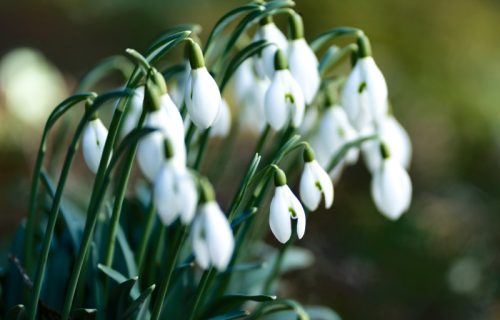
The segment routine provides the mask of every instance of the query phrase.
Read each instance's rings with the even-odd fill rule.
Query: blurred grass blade
[[[99,270],[100,270],[109,277],[118,283],[122,283],[128,280],[124,275],[117,271],[111,268],[101,264],[98,264],[97,266]]]
[[[79,308],[78,309],[74,309],[71,313],[71,315],[72,319],[79,320],[93,320],[97,318],[97,309]]]
[[[173,34],[168,35],[154,43],[147,52],[146,57],[150,64],[154,64],[156,62],[175,46],[186,39],[193,32],[190,30],[183,30],[185,31],[180,31]]]
[[[242,319],[248,316],[249,314],[249,312],[247,311],[241,310],[237,310],[235,311],[231,311],[222,315],[220,315],[213,317],[209,318],[209,320],[225,320]]]
[[[120,317],[120,319],[130,319],[134,317],[139,311],[139,310],[142,306],[142,305],[146,303],[153,292],[155,288],[155,285],[153,284],[142,292],[138,298],[133,301],[133,302],[127,310]]]

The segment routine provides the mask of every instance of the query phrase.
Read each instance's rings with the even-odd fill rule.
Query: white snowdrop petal
[[[378,171],[375,172],[372,181],[372,196],[377,207],[380,212],[390,219],[395,220],[399,218],[409,207],[411,200],[411,193],[412,191],[411,182],[408,174],[396,160],[392,159],[388,159],[383,162]]]
[[[121,131],[121,136],[124,137],[134,129],[135,129],[138,123],[139,118],[142,111],[142,107],[144,96],[144,86],[140,86],[134,90],[134,94],[127,107],[128,108],[123,120],[122,119],[123,123]],[[120,102],[119,100],[117,106]]]
[[[189,174],[186,174],[182,177],[180,177],[179,184],[179,192],[180,206],[181,210],[180,215],[182,223],[187,225],[192,221],[195,213],[198,200],[198,196],[197,192],[196,185],[193,179]]]
[[[92,172],[95,173],[97,172],[104,148],[104,147],[108,132],[106,128],[103,124],[100,119],[96,119],[90,121],[86,126],[83,133],[82,140],[82,151],[84,159],[87,165]]]
[[[155,179],[154,190],[154,195],[158,213],[161,220],[164,225],[170,225],[175,221],[179,213],[179,208],[177,200],[178,196],[175,189],[175,170],[170,163],[165,163]]]
[[[359,64],[356,64],[351,71],[346,81],[342,90],[341,97],[341,105],[344,109],[351,123],[355,125],[360,113],[359,90],[362,80],[360,68]]]
[[[313,167],[312,162],[307,162],[304,167],[304,169],[301,177],[300,186],[300,195],[301,199],[304,204],[309,210],[313,211],[317,209],[321,200],[321,193],[316,186],[316,176],[313,171]]]
[[[212,126],[219,111],[221,98],[219,89],[215,81],[209,73],[207,69],[203,67],[192,71],[186,87],[186,105],[191,119],[196,126],[202,129],[206,129]]]
[[[278,241],[282,243],[286,243],[290,238],[292,233],[288,197],[286,191],[287,185],[276,187],[274,195],[271,201],[270,208],[269,224],[272,232]]]
[[[327,172],[321,167],[317,161],[313,161],[312,165],[313,165],[315,169],[314,171],[316,175],[316,177],[322,189],[322,193],[324,197],[325,201],[325,208],[329,208],[332,206],[334,197],[334,193],[333,184]]]
[[[231,115],[230,110],[228,105],[224,99],[222,99],[219,113],[216,118],[210,132],[210,136],[215,137],[225,137],[229,134],[231,126]]]
[[[234,240],[231,228],[225,216],[216,202],[212,202],[204,205],[206,218],[205,219],[205,230],[208,247],[212,264],[220,271],[225,270],[231,258],[234,247]]]
[[[388,144],[392,157],[396,159],[404,168],[408,169],[410,165],[412,153],[412,147],[410,138],[408,134],[401,124],[397,121],[395,117],[389,115],[384,122],[383,129],[383,133],[382,133],[384,141]]]
[[[141,140],[138,146],[137,158],[139,166],[142,172],[149,181],[154,181],[157,175],[160,170],[164,160],[164,135],[160,132],[153,132]]]
[[[297,219],[297,235],[299,239],[301,239],[305,233],[306,221],[305,213],[301,203],[300,202],[287,185],[285,185],[285,196],[287,199],[290,208],[292,208],[296,215],[295,219]]]
[[[302,91],[298,83],[293,78],[289,72],[288,73],[289,76],[287,80],[289,81],[289,92],[292,94],[294,101],[292,104],[292,123],[295,128],[301,127],[300,126],[304,117],[305,109],[305,104],[304,97]]]
[[[309,104],[311,103],[316,94],[320,84],[320,78],[318,68],[318,61],[314,53],[308,45],[304,38],[290,41],[288,48],[288,52],[289,68],[294,78],[299,84],[304,94],[305,101]]]
[[[282,75],[280,72],[276,72],[276,73],[266,93],[265,100],[265,110],[266,120],[274,130],[279,131],[284,127],[288,120],[289,116],[289,112],[287,104],[285,98],[286,90],[281,79]]]
[[[388,93],[386,81],[382,73],[371,56],[369,57],[361,58],[358,62],[361,67],[361,72],[365,80],[367,93],[369,100],[369,106],[372,118],[375,122],[379,122],[387,115],[388,107]]]
[[[195,257],[196,261],[201,268],[206,269],[210,266],[210,259],[208,247],[206,243],[206,239],[204,237],[203,230],[205,215],[200,211],[198,216],[193,223],[192,230],[192,244]]]

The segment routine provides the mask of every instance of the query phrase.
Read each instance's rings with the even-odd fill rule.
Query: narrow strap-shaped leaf
[[[100,264],[97,265],[97,266],[99,270],[100,270],[109,277],[118,283],[122,283],[128,280],[124,275],[117,271],[107,266]]]
[[[113,288],[109,296],[109,301],[107,305],[108,313],[108,318],[113,319],[117,318],[119,314],[123,313],[129,305],[131,300],[137,298],[140,294],[138,290],[136,296],[133,289],[138,288],[137,282],[139,277],[135,277],[122,282]]]
[[[221,17],[217,22],[211,32],[208,38],[204,49],[204,53],[206,54],[211,44],[213,39],[217,37],[226,27],[243,13],[250,11],[257,10],[262,11],[266,8],[264,6],[254,3],[250,3],[238,7],[230,11]]]
[[[234,230],[242,223],[253,216],[257,212],[257,208],[255,207],[254,207],[249,210],[243,212],[236,217],[231,223],[231,228]]]
[[[350,149],[353,148],[359,148],[364,142],[377,139],[380,137],[377,135],[371,135],[369,136],[361,137],[345,144],[342,147],[332,158],[326,169],[328,173],[329,172],[335,168],[345,156]]]
[[[265,302],[271,302],[276,300],[276,296],[264,295],[258,295],[236,294],[227,295],[223,296],[212,304],[208,309],[207,315],[215,314],[236,308],[242,305],[246,302],[250,301],[262,303]]]
[[[133,302],[120,318],[121,319],[129,319],[133,317],[139,310],[144,303],[148,301],[147,300],[150,296],[154,290],[156,285],[154,285],[154,284],[144,290],[137,299],[136,298]]]
[[[241,319],[248,316],[249,314],[249,312],[248,311],[240,310],[234,310],[236,311],[231,311],[222,315],[220,315],[213,317],[209,318],[209,320],[226,320]]]
[[[125,260],[126,268],[127,266],[128,275],[131,277],[138,275],[137,267],[135,261],[133,253],[127,240],[124,232],[121,226],[119,224],[117,232],[117,237],[118,245],[121,250]]]
[[[65,223],[68,229],[67,229],[70,236],[71,241],[74,252],[77,252],[79,246],[80,240],[80,234],[83,229],[83,224],[79,224],[74,215],[69,213],[63,203],[61,203],[60,211],[63,217]],[[51,199],[53,200],[55,196],[56,189],[54,184],[52,180],[46,172],[43,169],[40,173],[43,185],[44,185]]]
[[[260,40],[255,42],[251,43],[244,48],[232,59],[223,73],[222,80],[220,86],[221,93],[223,91],[227,83],[231,77],[237,69],[245,60],[259,52],[265,47],[272,44],[265,40]]]
[[[68,98],[63,101],[57,106],[54,109],[49,116],[44,130],[47,133],[50,129],[60,117],[70,109],[80,102],[85,100],[89,98],[93,98],[97,97],[97,94],[93,92],[89,93],[84,93],[76,94]]]
[[[96,84],[100,80],[109,74],[114,71],[120,71],[124,76],[131,71],[133,66],[130,64],[130,60],[122,55],[115,55],[105,59],[100,62],[82,77],[79,84],[77,89],[74,91],[80,92]]]
[[[165,43],[169,42],[177,37],[182,33],[187,32],[191,34],[192,32],[197,33],[201,30],[201,26],[197,24],[184,24],[169,28],[166,30],[153,41],[146,51],[147,54],[149,55],[157,49],[165,44]]]
[[[158,128],[145,127],[139,128],[134,129],[128,134],[127,134],[123,140],[118,146],[111,160],[107,169],[108,171],[113,169],[122,154],[130,147],[136,145],[139,140],[148,135],[158,130]]]
[[[181,31],[165,37],[164,41],[160,41],[151,47],[152,50],[148,50],[146,57],[150,64],[154,64],[156,62],[162,57],[169,51],[178,44],[188,38],[192,31],[188,30],[184,30],[186,31]]]
[[[356,36],[364,34],[361,29],[350,27],[337,27],[326,31],[317,36],[316,38],[311,41],[310,46],[314,51],[318,51],[321,47],[329,41],[336,38],[344,36]]]
[[[185,71],[186,69],[186,68],[185,64],[179,64],[172,66],[163,71],[162,74],[165,80],[166,81],[170,80],[173,77]]]
[[[237,264],[233,266],[228,267],[224,272],[225,273],[240,272],[252,271],[262,269],[267,267],[267,263],[265,262],[259,262],[257,263],[247,263]]]
[[[356,44],[350,44],[340,49],[334,46],[330,48],[334,47],[338,50],[328,50],[323,56],[321,60],[318,68],[322,77],[326,74],[329,69],[336,65],[345,58],[350,55],[350,53],[357,51],[358,47]]]

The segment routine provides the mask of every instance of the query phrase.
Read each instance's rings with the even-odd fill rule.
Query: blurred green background
[[[432,0],[410,1],[388,0],[314,1],[297,0],[297,10],[304,15],[308,39],[330,27],[348,25],[363,28],[373,43],[375,59],[386,76],[395,113],[412,137],[414,152],[411,174],[415,186],[412,208],[397,222],[391,223],[377,213],[369,195],[370,176],[361,164],[348,170],[336,190],[336,200],[333,211],[314,213],[309,220],[306,238],[298,244],[312,250],[317,257],[314,267],[287,275],[282,291],[306,304],[324,304],[333,308],[345,319],[500,319],[500,145],[500,37],[500,0]],[[26,214],[30,175],[43,122],[52,105],[70,93],[81,76],[99,60],[129,47],[141,50],[164,29],[175,24],[195,22],[205,27],[202,39],[221,15],[243,1],[188,0],[178,1],[133,0],[53,1],[3,1],[0,5],[0,139],[0,244],[6,248],[16,226]],[[47,77],[12,89],[9,85],[25,66],[41,59],[23,50],[12,56],[12,49],[27,46],[40,51],[50,65],[43,67]],[[42,97],[30,102],[29,95],[35,91]],[[46,81],[56,85],[45,86]]]

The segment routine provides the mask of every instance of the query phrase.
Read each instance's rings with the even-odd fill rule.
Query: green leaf
[[[128,273],[129,277],[133,277],[137,275],[138,275],[137,267],[135,261],[133,252],[130,247],[127,240],[124,232],[121,226],[119,224],[118,228],[117,233],[118,248],[119,247],[123,255]]]
[[[129,319],[134,317],[142,306],[149,301],[149,298],[155,288],[154,284],[144,290],[137,299],[135,299],[128,309],[120,316],[120,319]]]
[[[196,34],[201,31],[201,26],[197,24],[182,24],[168,29],[164,31],[161,35],[156,38],[148,48],[146,51],[147,55],[150,56],[152,52],[153,52],[167,43],[180,36],[181,33],[187,32],[189,36],[193,32]]]
[[[25,319],[26,313],[26,309],[24,305],[20,304],[19,304],[17,305],[16,305],[7,311],[5,318],[5,320],[21,320]]]
[[[318,51],[321,47],[329,41],[339,37],[348,36],[357,36],[363,34],[363,32],[361,29],[350,27],[337,27],[326,31],[315,38],[311,41],[310,46],[314,51]]]
[[[231,311],[222,315],[220,315],[213,317],[209,318],[209,320],[224,320],[239,319],[245,317],[249,315],[249,312],[247,311],[241,310],[237,310],[235,311]]]
[[[364,142],[377,139],[379,138],[378,135],[371,135],[369,136],[361,137],[345,144],[343,146],[332,158],[328,165],[326,169],[327,173],[334,169],[336,165],[340,163],[340,162],[346,155],[348,151],[352,148],[359,148]]]
[[[254,206],[251,210],[245,211],[238,215],[231,223],[231,227],[233,230],[243,222],[255,215],[256,211],[257,213],[257,208],[255,207]]]
[[[78,250],[80,243],[81,234],[83,230],[83,219],[76,215],[70,213],[67,209],[63,202],[62,204],[61,202],[60,211],[67,228],[68,233],[69,233],[73,249],[75,253],[79,251]],[[55,187],[53,182],[47,173],[43,169],[40,174],[43,183],[51,199],[53,200],[55,195]]]
[[[174,47],[181,42],[188,38],[192,31],[190,30],[183,30],[185,31],[180,31],[173,34],[167,35],[162,39],[158,40],[155,44],[153,44],[147,52],[146,58],[151,65],[158,61],[162,57]]]
[[[207,40],[204,50],[206,56],[209,49],[213,39],[217,39],[217,37],[226,27],[243,13],[250,11],[262,11],[266,8],[261,5],[253,3],[249,3],[238,7],[230,11],[221,17],[215,25],[210,34]]]
[[[128,280],[124,275],[117,271],[111,268],[101,264],[98,264],[98,269],[100,270],[109,277],[118,283],[122,283]]]
[[[334,311],[330,308],[323,306],[306,306],[305,309],[311,320],[341,320],[341,317]]]
[[[72,319],[79,320],[79,319],[86,320],[91,320],[96,319],[97,315],[97,309],[79,308],[78,309],[74,309],[71,313]]]
[[[57,106],[55,108],[49,116],[43,133],[47,133],[57,120],[65,113],[80,102],[84,101],[89,98],[98,96],[93,92],[90,93],[84,93],[76,94],[68,98],[63,101]]]
[[[236,27],[230,37],[223,52],[223,56],[227,55],[232,49],[235,45],[239,38],[247,28],[256,23],[262,18],[268,15],[272,15],[283,12],[286,12],[290,10],[288,7],[293,6],[294,2],[285,0],[283,1],[273,1],[265,3],[266,9],[262,11],[255,11],[251,12],[246,16],[240,22]]]
[[[258,295],[236,294],[227,295],[223,296],[212,304],[208,309],[208,314],[210,315],[217,314],[239,307],[248,301],[259,302],[259,303],[275,301],[277,296],[263,295]]]
[[[178,74],[182,73],[186,70],[186,66],[183,62],[182,64],[178,64],[170,67],[163,71],[162,74],[165,80],[165,81],[169,81],[170,79]]]
[[[125,76],[132,71],[132,67],[129,59],[128,59],[122,55],[116,55],[105,59],[100,62],[88,72],[84,75],[75,91],[80,92],[94,85],[109,74],[114,71],[120,71],[124,77]]]
[[[357,51],[358,47],[356,44],[349,44],[342,48],[343,49],[339,49],[335,46],[330,47],[321,59],[319,66],[320,75],[323,77],[327,72],[331,68],[337,65],[341,61],[348,56],[353,52]]]
[[[247,263],[237,264],[228,268],[223,272],[244,272],[257,270],[262,269],[267,267],[267,263],[265,262],[258,262],[256,263]]]
[[[138,277],[135,277],[122,282],[111,290],[109,297],[109,301],[107,306],[108,310],[108,318],[112,319],[116,319],[125,309],[129,305],[133,295],[132,290],[137,287]],[[138,292],[135,298],[139,296]]]
[[[236,56],[229,62],[228,66],[223,73],[222,82],[221,80],[220,89],[222,93],[227,83],[231,77],[237,69],[245,60],[254,55],[258,53],[265,47],[272,44],[265,40],[258,40],[260,41],[253,42],[248,45],[236,54]]]

